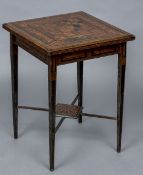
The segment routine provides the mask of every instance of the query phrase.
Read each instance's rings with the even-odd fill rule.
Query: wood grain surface
[[[51,55],[54,54],[69,52],[75,50],[87,48],[96,47],[112,44],[116,44],[129,41],[135,39],[134,35],[128,33],[109,24],[90,15],[84,12],[75,12],[73,13],[65,14],[61,15],[46,17],[41,18],[15,22],[4,24],[3,23],[3,27],[10,32],[18,37],[18,36],[26,41],[32,43],[33,47],[36,46],[42,49]]]

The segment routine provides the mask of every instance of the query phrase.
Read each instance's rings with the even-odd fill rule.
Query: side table
[[[127,42],[135,39],[135,36],[111,25],[84,12],[76,12],[72,13],[28,20],[3,24],[3,28],[10,32],[10,49],[11,61],[12,89],[13,113],[14,139],[18,138],[18,109],[27,109],[49,111],[49,143],[50,165],[50,170],[54,171],[54,160],[55,138],[55,134],[63,122],[65,118],[71,118],[78,119],[80,124],[82,121],[82,116],[96,117],[101,118],[109,119],[117,121],[117,152],[121,151],[122,122],[123,118],[123,109],[124,87],[125,78],[126,58],[126,46]],[[117,100],[117,117],[111,117],[99,115],[84,113],[82,112],[83,80],[83,61],[106,56],[114,54],[118,54],[118,77]],[[48,65],[48,80],[49,102],[49,109],[24,106],[18,105],[18,46],[22,48],[43,62]],[[77,67],[78,93],[71,105],[65,104],[56,104],[56,90],[57,70],[57,66],[77,62]],[[61,117],[61,119],[57,126],[55,126],[55,121],[56,117]],[[78,101],[78,105],[74,104]]]

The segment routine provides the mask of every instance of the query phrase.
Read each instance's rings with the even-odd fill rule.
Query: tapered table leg
[[[79,94],[78,101],[78,106],[82,107],[83,95],[83,61],[79,61],[81,62],[77,62],[77,79],[78,93]],[[80,115],[78,121],[80,123],[82,123],[82,115]]]
[[[12,96],[13,112],[13,123],[14,133],[14,137],[15,139],[18,138],[18,47],[15,43],[15,37],[12,35],[10,35],[10,48],[11,64],[11,74],[12,90]]]
[[[55,64],[51,62],[51,65],[50,63],[48,71],[49,75],[49,81],[48,79],[49,83],[49,147],[50,163],[50,170],[53,171],[54,171],[54,160],[55,144],[55,119],[56,115],[55,117],[56,111],[55,112],[56,108],[56,68]]]
[[[121,152],[121,147],[122,131],[123,114],[123,110],[124,94],[125,78],[126,61],[126,43],[124,44],[122,44],[119,49],[118,58],[118,79],[117,96],[117,152]]]

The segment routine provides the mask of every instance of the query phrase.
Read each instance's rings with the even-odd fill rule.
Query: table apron
[[[80,61],[85,60],[87,60],[95,58],[103,57],[116,54],[118,53],[118,45],[113,45],[109,46],[104,46],[102,47],[89,49],[83,50],[67,53],[54,56],[53,56],[56,60],[56,64],[59,65],[67,64]]]
[[[88,49],[87,49],[65,53],[51,56],[51,58],[56,60],[56,65],[60,65],[72,63],[84,60],[87,60],[95,58],[103,57],[111,55],[117,54],[118,52],[119,45],[117,44],[115,45],[111,45],[99,47]],[[16,38],[15,43],[20,47],[40,60],[44,63],[47,64],[49,64],[49,60],[47,56],[48,55],[45,51],[29,42],[22,39],[23,38],[17,37]]]
[[[30,42],[30,41],[23,40],[22,38],[18,37],[16,37],[15,43],[20,47],[29,53],[37,58],[43,62],[43,63],[48,64],[48,60],[49,61],[47,57],[47,52],[46,52],[40,48],[31,43]]]

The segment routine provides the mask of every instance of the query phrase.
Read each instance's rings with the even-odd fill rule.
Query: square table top
[[[59,15],[40,18],[21,21],[14,22],[3,24],[3,27],[11,33],[25,40],[42,49],[51,55],[60,53],[69,52],[74,50],[80,50],[84,48],[96,47],[108,45],[117,44],[129,41],[135,39],[135,36],[129,33],[107,23],[99,19],[84,12],[80,11],[81,12],[77,12]]]

